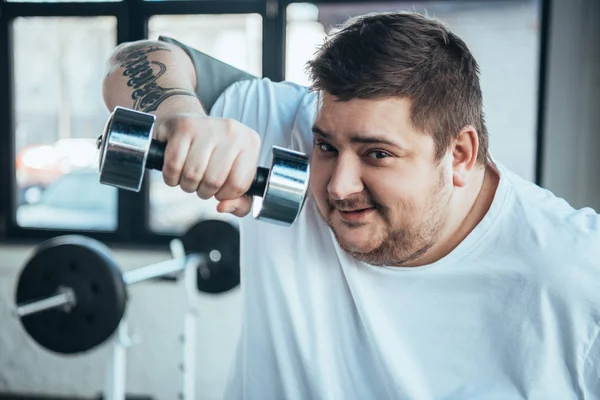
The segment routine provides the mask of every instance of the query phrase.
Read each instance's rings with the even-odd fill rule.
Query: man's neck
[[[449,217],[448,222],[434,246],[421,257],[412,264],[417,265],[425,265],[430,264],[444,257],[454,250],[469,234],[481,221],[488,211],[493,201],[499,181],[499,175],[492,166],[488,165],[473,177],[472,183],[468,185],[467,190],[459,198],[455,197],[452,201],[456,204],[450,205],[452,213]]]

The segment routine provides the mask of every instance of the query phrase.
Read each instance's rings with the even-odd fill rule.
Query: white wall
[[[600,211],[600,129],[600,16],[600,0],[554,0],[552,10],[549,79],[544,156],[544,177],[543,184],[578,207],[591,206]],[[59,357],[41,350],[23,332],[17,321],[8,314],[14,298],[14,284],[19,267],[29,254],[30,248],[0,246],[0,392],[30,392],[46,394],[94,396],[102,389],[108,348],[104,346],[76,358]],[[181,332],[182,314],[181,288],[168,283],[146,283],[131,289],[130,313],[132,331],[143,336],[143,342],[129,351],[128,383],[130,392],[151,394],[160,399],[176,399],[181,377],[178,368],[180,360],[180,345],[178,338]],[[198,326],[197,379],[197,399],[219,399],[233,353],[240,322],[239,290],[222,296],[198,298],[202,323]],[[116,255],[125,270],[168,258],[166,253],[117,251]]]

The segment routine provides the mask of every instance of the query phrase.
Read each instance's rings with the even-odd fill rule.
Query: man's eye
[[[332,152],[336,150],[330,145],[325,143],[316,143],[316,145],[319,149],[320,151],[325,152]]]
[[[386,158],[390,156],[388,153],[381,151],[372,151],[368,153],[368,157],[377,159],[381,159]]]

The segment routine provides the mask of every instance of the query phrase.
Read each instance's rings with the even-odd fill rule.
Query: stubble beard
[[[319,208],[319,214],[332,231],[338,243],[343,250],[358,260],[375,266],[404,266],[418,259],[434,246],[445,227],[449,211],[447,206],[452,195],[446,192],[445,179],[441,171],[438,181],[428,196],[429,201],[424,205],[423,210],[429,210],[419,222],[411,221],[400,227],[392,227],[390,221],[389,210],[371,201],[356,200],[331,202],[328,198],[325,205],[328,213],[325,217]],[[380,244],[368,251],[363,251],[352,248],[344,241],[338,225],[334,220],[333,216],[337,207],[354,208],[361,208],[365,203],[375,207],[376,211],[386,224],[383,231],[378,234]],[[351,224],[343,222],[347,228],[360,229],[361,223]],[[402,206],[405,215],[410,215],[413,210]]]

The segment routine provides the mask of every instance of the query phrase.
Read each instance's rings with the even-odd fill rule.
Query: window
[[[13,23],[14,50],[15,126],[15,165],[17,188],[17,223],[24,227],[102,230],[114,230],[117,225],[117,190],[99,185],[97,172],[98,160],[95,138],[101,133],[109,114],[102,101],[101,84],[106,60],[115,45],[116,18],[110,17],[74,18],[61,17],[56,18],[16,18]]]
[[[155,39],[159,36],[167,36],[240,69],[244,70],[256,76],[262,76],[262,17],[258,14],[246,14],[222,15],[155,15],[149,19],[149,39]]]
[[[417,5],[411,2],[381,2],[374,4],[355,4],[347,3],[325,4],[299,3],[288,5],[287,10],[286,79],[308,86],[308,80],[304,70],[305,64],[313,55],[319,45],[323,43],[324,37],[349,17],[376,11],[388,11],[407,10],[421,12],[438,18],[465,41],[478,61],[481,69],[481,83],[484,99],[484,109],[490,137],[490,150],[494,157],[527,180],[533,181],[535,177],[536,151],[536,129],[540,34],[540,0],[522,0],[513,2],[490,1],[463,1],[427,2]]]
[[[130,0],[4,0],[0,22],[0,94],[11,93],[0,105],[0,161],[0,240],[49,238],[67,232],[79,232],[98,239],[133,244],[167,244],[172,237],[184,231],[197,220],[216,217],[216,203],[165,185],[159,172],[150,170],[139,194],[98,184],[98,155],[94,140],[103,132],[109,114],[102,100],[101,85],[106,61],[117,43],[147,38],[155,39],[160,35],[173,38],[254,75],[267,77],[275,81],[285,79],[306,85],[305,65],[328,33],[349,17],[374,11],[408,9],[427,12],[441,19],[467,41],[481,65],[485,107],[493,156],[526,178],[533,180],[536,144],[535,137],[537,104],[538,60],[545,33],[539,10],[550,0],[455,0],[415,2],[383,0],[375,2],[360,0],[333,1],[259,0],[134,1]]]

